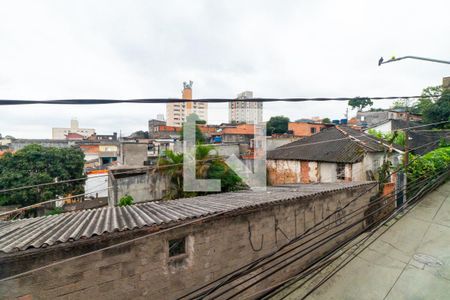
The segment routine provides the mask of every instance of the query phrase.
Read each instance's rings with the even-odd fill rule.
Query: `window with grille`
[[[184,254],[186,253],[186,239],[185,237],[177,239],[169,240],[169,257],[172,257]]]
[[[338,162],[336,171],[337,173],[337,179],[340,180],[345,180],[345,164],[343,163],[339,163]]]

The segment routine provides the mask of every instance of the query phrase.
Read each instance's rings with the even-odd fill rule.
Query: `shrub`
[[[120,198],[122,199],[119,200],[119,204],[118,205],[122,207],[123,206],[132,205],[134,201],[133,197],[129,195],[126,195]]]
[[[411,162],[408,168],[408,179],[412,180],[426,176],[432,176],[450,167],[450,147],[443,147],[430,152],[416,159],[412,156],[410,159]]]
[[[64,209],[61,207],[55,207],[55,208],[51,210],[46,213],[47,216],[54,215],[56,215],[64,212]]]

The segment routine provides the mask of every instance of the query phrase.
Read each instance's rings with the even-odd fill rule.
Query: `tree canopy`
[[[275,133],[276,134],[282,134],[287,132],[288,130],[288,124],[290,120],[288,117],[282,116],[273,116],[275,117],[271,117],[266,126],[267,130],[267,135],[269,136]]]
[[[443,121],[450,121],[450,90],[448,90],[443,92],[441,96],[436,101],[431,103],[424,108],[423,112],[423,119],[425,123],[435,123]],[[439,126],[440,127],[444,127],[449,128],[450,124],[446,123]]]
[[[84,155],[81,150],[73,148],[57,148],[45,147],[38,145],[30,145],[14,153],[5,153],[0,159],[0,189],[8,189],[30,185],[34,185],[83,177],[84,161]],[[78,194],[84,192],[84,180],[67,183],[51,185],[47,186],[24,189],[0,194],[0,205],[19,204],[17,205],[25,206],[52,199],[70,194]]]
[[[324,118],[323,120],[322,118],[322,123],[326,124],[330,124],[331,122],[332,121],[328,118]]]
[[[357,98],[353,98],[348,101],[348,105],[352,107],[352,109],[358,108],[358,111],[362,111],[365,107],[370,106],[374,105],[373,104],[372,100],[370,98],[360,97],[355,97]]]
[[[422,97],[415,102],[412,107],[411,112],[419,114],[422,114],[423,120],[426,123],[435,123],[443,121],[450,121],[450,90],[445,90],[440,86],[431,86],[423,89],[422,93]],[[441,124],[443,125],[438,127],[445,127],[449,128],[450,126],[449,124]]]

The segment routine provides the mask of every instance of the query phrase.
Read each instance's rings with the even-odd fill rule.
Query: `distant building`
[[[221,130],[217,132],[212,134],[213,138],[219,138],[215,140],[219,143],[219,139],[221,143],[231,143],[250,144],[250,141],[254,138],[255,130],[255,126],[248,124],[240,124],[233,127],[226,127]]]
[[[171,126],[177,126],[181,127],[185,121],[187,116],[194,113],[201,119],[207,121],[208,117],[207,111],[208,109],[208,104],[203,102],[186,101],[188,102],[167,103],[166,109],[167,123],[166,125]],[[182,99],[192,100],[192,86],[193,82],[191,80],[189,83],[183,82],[184,87],[182,91]]]
[[[408,117],[408,121],[413,121],[418,122],[422,120],[422,116],[418,114],[414,114],[410,112],[407,113],[405,108],[400,108],[396,109],[384,110],[376,111],[372,111],[358,112],[356,117],[359,123],[364,127],[371,127],[375,125],[390,119],[401,120],[405,120],[405,122]]]
[[[62,140],[66,139],[68,134],[74,133],[78,134],[84,137],[85,138],[87,138],[92,135],[95,134],[95,129],[89,128],[79,128],[79,124],[77,120],[76,119],[72,119],[70,124],[70,128],[52,128],[52,139],[61,140]]]
[[[164,118],[164,114],[157,114],[157,115],[156,119],[162,121],[166,120]]]
[[[310,136],[323,130],[328,127],[331,127],[335,125],[331,124],[327,124],[312,122],[307,121],[303,122],[304,121],[300,122],[289,122],[288,125],[288,132],[293,134],[292,135],[295,137],[303,137]]]
[[[398,130],[412,127],[417,126],[421,123],[416,122],[403,120],[399,119],[388,119],[369,127],[366,131],[372,129],[378,132],[385,133],[389,133]]]
[[[229,103],[229,123],[244,123],[251,124],[258,123],[262,122],[263,103],[254,101],[255,102],[241,101],[234,101]],[[246,91],[238,94],[237,99],[253,99],[253,92],[249,91]]]
[[[158,120],[154,119],[150,120],[149,119],[148,131],[148,135],[149,139],[162,139],[179,138],[181,131],[182,126],[168,126],[165,121]]]
[[[450,89],[450,76],[448,77],[444,77],[443,80],[442,87],[445,89]]]
[[[96,134],[96,133],[88,138],[89,140],[98,141],[117,141],[118,139],[117,132],[113,132],[113,134],[111,135],[100,135]]]
[[[65,139],[54,140],[56,139],[15,139],[10,142],[9,147],[12,151],[16,151],[20,150],[29,145],[35,144],[40,145],[44,147],[67,148],[68,148],[76,145],[76,141],[70,140],[68,140],[64,138]]]

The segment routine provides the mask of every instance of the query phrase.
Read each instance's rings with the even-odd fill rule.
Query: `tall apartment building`
[[[238,101],[229,102],[229,122],[231,123],[235,122],[236,123],[245,123],[250,124],[263,122],[262,121],[263,102],[252,102],[242,101],[236,100]],[[237,99],[253,99],[253,92],[249,91],[245,91],[237,95]]]
[[[183,123],[190,114],[195,113],[202,120],[207,121],[208,117],[207,111],[208,109],[208,104],[199,102],[191,101],[180,103],[168,103],[166,107],[167,125],[170,126],[182,126]],[[192,88],[193,82],[189,80],[189,83],[183,82],[182,99],[192,100]]]

